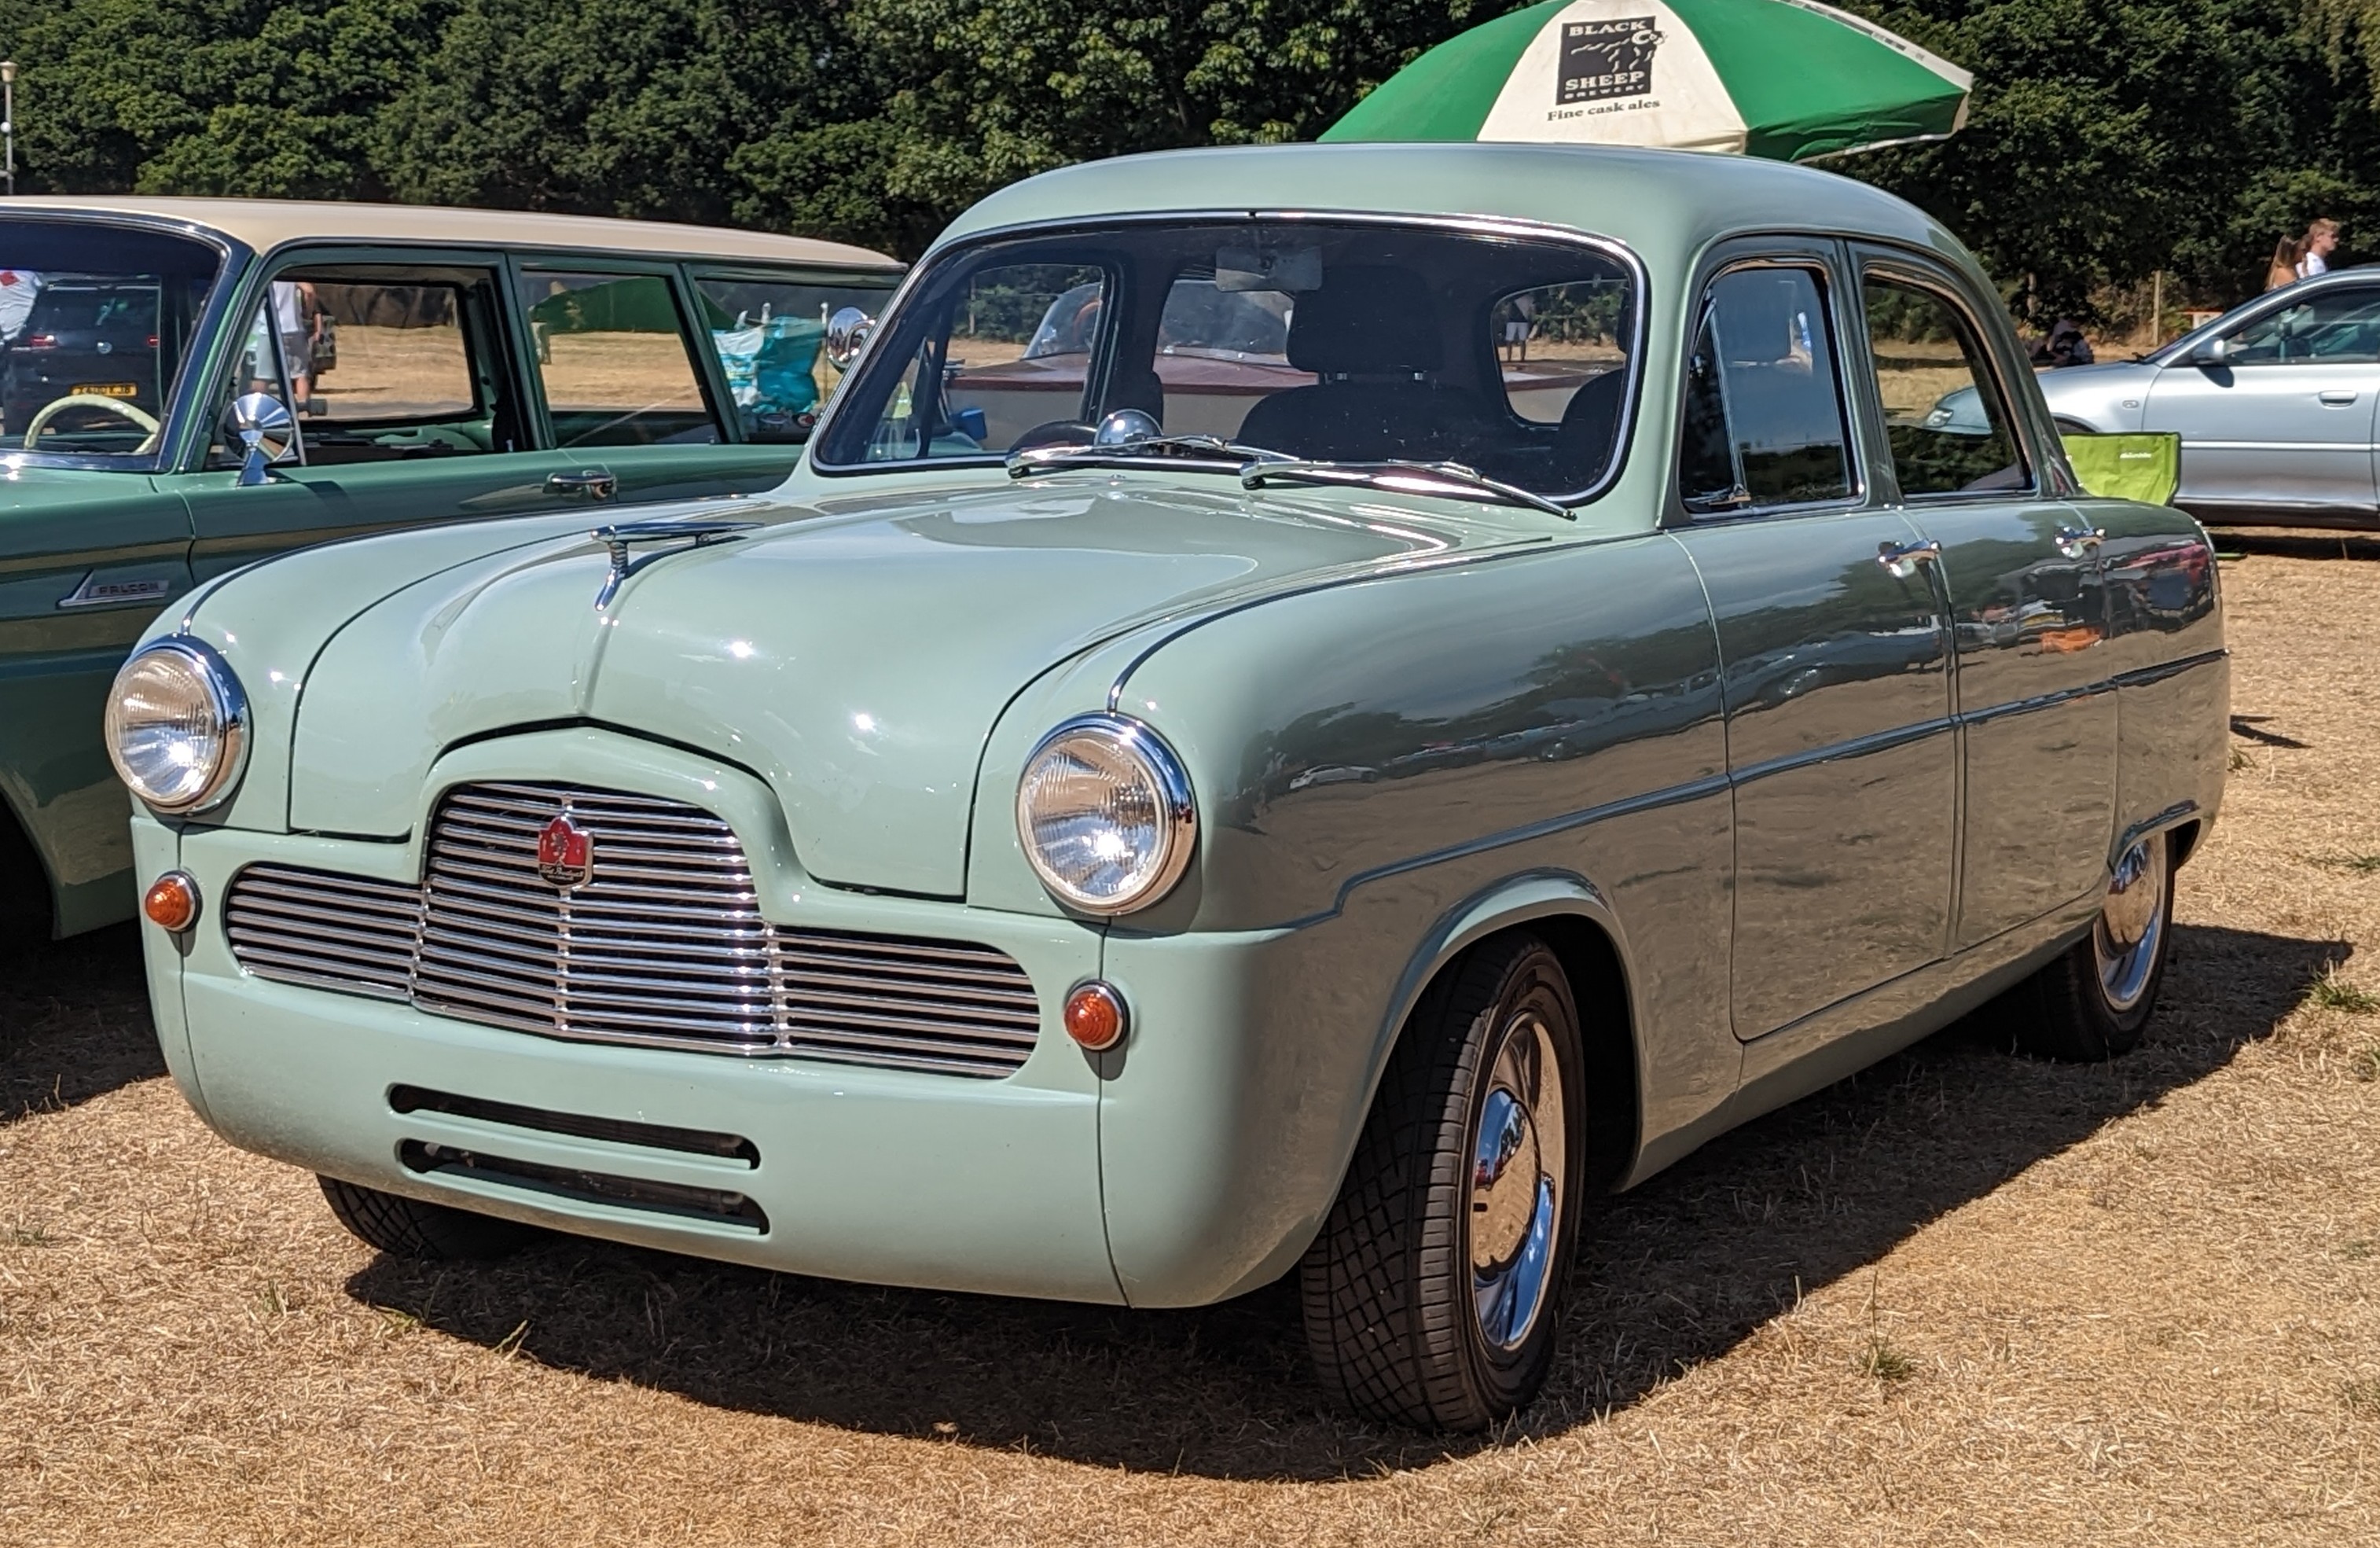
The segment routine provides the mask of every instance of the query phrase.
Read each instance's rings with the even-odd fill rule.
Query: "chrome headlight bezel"
[[[1015,829],[1026,859],[1045,889],[1067,908],[1097,917],[1113,917],[1147,908],[1168,896],[1185,872],[1196,849],[1197,823],[1193,790],[1183,762],[1155,731],[1139,721],[1111,712],[1077,716],[1060,724],[1039,739],[1021,768],[1014,802]],[[1153,798],[1159,844],[1158,858],[1131,890],[1108,896],[1087,893],[1053,866],[1035,840],[1036,816],[1032,804],[1037,771],[1050,755],[1078,741],[1136,771]]]
[[[217,652],[199,640],[176,635],[153,642],[128,658],[112,684],[104,720],[106,750],[117,775],[146,806],[164,815],[180,816],[208,811],[228,799],[244,774],[251,740],[249,701],[235,672]],[[127,677],[142,664],[167,657],[191,675],[204,696],[221,750],[213,766],[191,794],[164,798],[147,788],[127,765],[122,750],[124,742],[123,689]]]

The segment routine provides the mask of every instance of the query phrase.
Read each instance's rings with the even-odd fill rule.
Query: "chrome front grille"
[[[733,831],[713,813],[660,798],[545,784],[482,784],[457,787],[441,804],[430,832],[425,881],[419,887],[272,864],[251,865],[234,878],[225,919],[237,959],[256,976],[410,1002],[424,1011],[542,1035],[745,1054],[787,1056],[993,1078],[1020,1066],[1038,1037],[1039,1006],[1029,978],[1007,954],[983,945],[771,926],[760,915],[751,869]],[[593,872],[584,883],[564,889],[540,875],[539,834],[561,815],[593,836]]]

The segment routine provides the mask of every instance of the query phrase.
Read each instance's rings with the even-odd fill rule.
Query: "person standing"
[[[31,271],[15,268],[0,268],[0,342],[13,343],[23,331],[42,283],[42,276]]]
[[[293,413],[308,413],[312,384],[312,346],[316,330],[317,297],[313,286],[306,281],[274,281],[272,286],[273,318],[289,382]]]
[[[2294,266],[2296,276],[2301,279],[2313,278],[2328,271],[2327,257],[2338,247],[2339,222],[2327,218],[2319,218],[2310,223],[2304,238],[2299,245],[2301,255]]]

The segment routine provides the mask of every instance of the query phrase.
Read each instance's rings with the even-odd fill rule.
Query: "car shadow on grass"
[[[1307,1372],[1293,1277],[1226,1304],[1191,1311],[1152,1312],[834,1284],[559,1237],[495,1265],[429,1265],[382,1256],[347,1283],[351,1296],[455,1335],[577,1372],[675,1392],[701,1403],[829,1426],[1047,1455],[1104,1467],[1256,1480],[1320,1480],[1437,1463],[1521,1434],[1558,1432],[1633,1401],[1679,1371],[1724,1354],[1808,1290],[1857,1272],[1925,1225],[2100,1128],[2224,1067],[2242,1045],[2266,1036],[2349,945],[2200,926],[2178,929],[2173,969],[2143,1048],[2105,1067],[2058,1066],[2008,1055],[1980,1023],[1962,1023],[1873,1069],[1728,1136],[1604,1209],[1583,1256],[1557,1371],[1543,1398],[1500,1436],[1447,1439],[1357,1422],[1326,1409]]]
[[[2219,554],[2258,555],[2301,559],[2380,560],[2380,535],[2367,531],[2319,529],[2281,530],[2217,527],[2210,534]]]
[[[56,942],[0,943],[0,1127],[32,1114],[72,1106],[128,1084],[166,1073],[149,1011],[139,931],[128,923]]]

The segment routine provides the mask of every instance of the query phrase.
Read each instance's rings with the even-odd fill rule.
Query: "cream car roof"
[[[644,255],[802,263],[845,269],[899,269],[899,261],[879,252],[836,242],[721,227],[466,208],[322,201],[93,195],[0,198],[0,213],[95,213],[144,216],[203,227],[263,253],[300,242],[319,242],[570,249]]]

